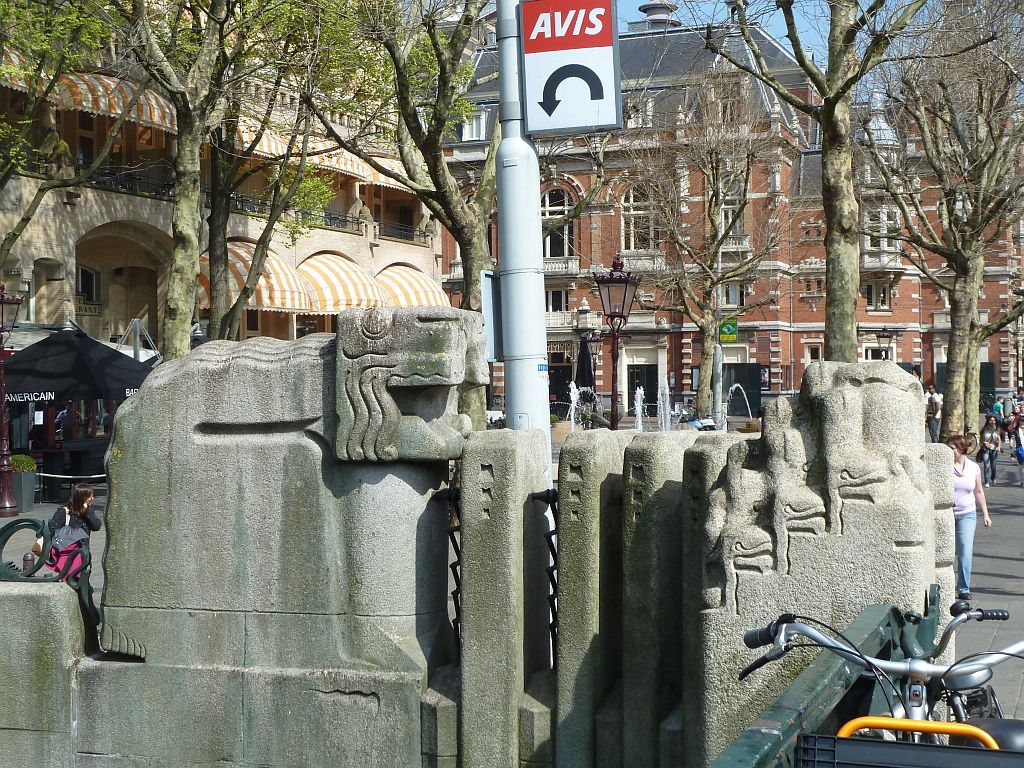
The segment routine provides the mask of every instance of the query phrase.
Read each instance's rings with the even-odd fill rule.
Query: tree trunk
[[[975,274],[955,277],[949,294],[950,308],[950,334],[947,352],[946,378],[943,389],[942,421],[940,431],[940,440],[944,441],[954,434],[960,434],[975,429],[973,422],[968,422],[969,410],[965,401],[972,325],[977,312],[977,299],[980,286],[980,272],[974,269]]]
[[[210,213],[207,219],[209,228],[209,261],[211,298],[208,336],[215,339],[230,339],[224,320],[232,303],[231,281],[227,248],[227,233],[231,209],[229,175],[232,161],[214,142],[211,146],[212,158],[210,196]],[[230,148],[235,144],[228,138]]]
[[[175,178],[173,190],[174,198],[172,210],[172,249],[167,278],[162,334],[162,353],[168,361],[184,356],[190,349],[190,330],[195,304],[195,294],[199,269],[200,217],[200,156],[203,137],[202,124],[195,121],[188,111],[179,109],[177,113],[178,123],[177,149],[174,162]]]
[[[856,303],[860,285],[859,212],[854,183],[852,165],[853,155],[849,99],[845,97],[823,107],[820,122],[822,133],[822,194],[826,227],[826,289],[825,356],[828,361],[856,362],[858,357]]]
[[[487,240],[488,218],[476,217],[472,226],[465,229],[470,233],[458,239],[463,269],[463,290],[460,306],[463,310],[481,311],[481,286],[480,271],[491,268],[490,246]],[[486,388],[478,387],[465,391],[460,398],[460,412],[470,416],[474,430],[485,430],[487,425],[486,414]]]
[[[964,404],[965,432],[979,430],[980,398],[980,349],[984,339],[973,332],[968,343],[964,393]]]
[[[718,322],[714,322],[710,324],[706,323],[700,327],[702,346],[701,359],[699,364],[696,409],[697,416],[703,418],[712,416],[713,398],[712,385],[714,362],[714,350],[717,343]]]

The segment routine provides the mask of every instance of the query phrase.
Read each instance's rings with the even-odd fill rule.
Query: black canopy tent
[[[107,399],[120,401],[136,392],[152,369],[147,363],[140,362],[90,337],[80,329],[64,329],[17,352],[7,360],[5,367],[7,399],[9,404],[20,402],[60,403],[67,400],[86,400]]]
[[[69,328],[57,332],[17,352],[7,360],[5,367],[8,406],[34,403],[37,409],[52,406],[58,408],[68,401],[86,401],[96,426],[97,400],[122,401],[136,392],[152,369],[149,363],[140,362],[92,338],[78,328]],[[110,436],[92,433],[79,436],[76,431],[62,433],[58,442],[52,442],[53,431],[41,449],[44,473],[43,500],[54,501],[66,498],[61,475],[85,479],[102,472],[102,460]],[[104,420],[103,431],[107,433],[108,425]]]

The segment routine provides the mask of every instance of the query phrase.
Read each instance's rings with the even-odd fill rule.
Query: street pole
[[[611,429],[615,431],[618,427],[620,416],[620,403],[618,385],[618,365],[620,349],[620,337],[621,323],[616,324],[613,318],[611,325],[611,338],[612,342],[611,351],[611,360],[612,364],[611,381],[612,394],[611,409]]]
[[[8,434],[8,406],[6,398],[6,385],[4,352],[7,338],[15,326],[18,312],[22,301],[21,297],[7,295],[5,286],[0,282],[0,518],[13,517],[19,515],[13,487],[13,472]]]
[[[723,413],[723,350],[721,342],[721,321],[722,287],[720,281],[715,287],[715,303],[716,341],[713,355],[712,391],[713,399],[712,416],[719,429],[725,429],[725,421]],[[716,273],[719,280],[722,273],[721,254],[720,249],[717,258]]]
[[[519,85],[519,42],[516,12],[517,0],[497,0],[497,40],[498,48],[501,140],[497,150],[497,196],[500,261],[499,276],[502,295],[502,323],[505,375],[506,417],[510,429],[541,429],[546,436],[549,448],[551,443],[549,414],[544,274],[542,256],[542,226],[540,206],[540,178],[538,158],[532,142],[523,135],[523,117]]]

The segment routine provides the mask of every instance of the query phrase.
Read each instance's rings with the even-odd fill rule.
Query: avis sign
[[[581,132],[611,129],[621,127],[621,109],[615,5],[613,0],[529,0],[520,4],[521,72],[522,99],[527,133],[535,134]]]

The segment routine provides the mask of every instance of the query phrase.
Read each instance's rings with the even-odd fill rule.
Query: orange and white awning
[[[52,99],[59,110],[80,111],[116,118],[123,112],[139,85],[135,82],[96,73],[76,73],[62,76]],[[128,118],[132,122],[176,134],[176,117],[173,105],[169,100],[147,88],[138,98]]]
[[[408,188],[398,182],[390,177],[385,175],[367,164],[365,164],[368,182],[376,185],[396,189],[409,192]],[[406,176],[406,171],[400,159],[381,157],[375,157],[376,162],[382,166],[389,169],[393,169],[402,176]]]
[[[2,65],[0,84],[24,92],[28,92],[28,81],[24,78],[24,73],[27,67],[27,63],[23,56],[9,47],[5,47],[0,58],[0,65]]]
[[[307,148],[307,166],[336,171],[361,180],[368,179],[368,169],[359,158],[344,150],[336,147],[332,141],[311,138]],[[283,158],[289,151],[289,142],[271,130],[264,130],[254,148],[253,153],[259,156],[269,158]],[[258,133],[258,126],[247,121],[239,121],[239,138],[243,148],[253,143]],[[291,156],[297,160],[301,152],[301,138],[297,138],[291,149]]]
[[[388,305],[384,293],[369,273],[353,261],[339,254],[322,251],[311,256],[298,265],[297,272],[307,282],[314,313],[333,314],[347,309],[381,307]]]
[[[308,313],[313,309],[309,294],[298,272],[288,263],[273,252],[269,252],[254,293],[247,303],[249,308],[267,311],[278,311]],[[256,243],[237,240],[228,242],[228,265],[232,281],[231,289],[232,299],[237,298],[250,272]],[[210,305],[209,252],[201,254],[199,282],[202,289],[200,296],[200,306],[207,309]]]
[[[401,264],[396,264],[382,270],[375,278],[387,298],[390,307],[440,306],[451,307],[451,302],[438,283],[434,282],[430,276],[412,266]]]

